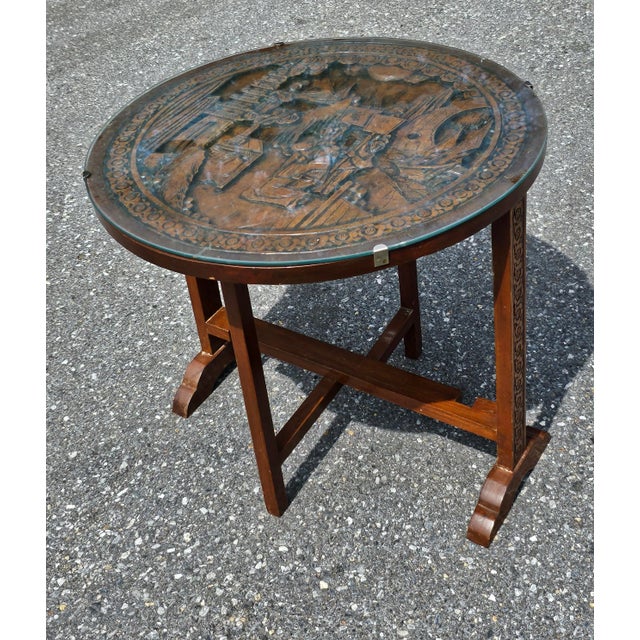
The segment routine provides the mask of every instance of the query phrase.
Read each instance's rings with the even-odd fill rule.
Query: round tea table
[[[235,363],[240,379],[266,508],[280,516],[289,504],[282,473],[282,464],[343,384],[496,442],[496,461],[482,489],[466,535],[473,541],[488,547],[509,510],[525,475],[533,469],[549,439],[548,433],[525,425],[525,198],[543,163],[546,139],[546,117],[531,85],[487,59],[459,50],[421,42],[386,39],[347,39],[294,42],[232,56],[192,69],[153,88],[114,115],[92,145],[83,176],[100,221],[119,243],[146,261],[185,274],[202,349],[187,368],[172,408],[186,418],[210,395],[224,370]],[[416,259],[459,242],[490,225],[492,230],[496,380],[495,399],[478,398],[471,406],[460,402],[460,390],[390,365],[385,361],[402,341],[406,357],[419,358],[422,349]],[[401,305],[368,354],[360,355],[253,317],[248,284],[296,284],[347,278],[389,268],[397,268]],[[320,382],[280,430],[274,430],[261,359],[263,353],[320,374]]]

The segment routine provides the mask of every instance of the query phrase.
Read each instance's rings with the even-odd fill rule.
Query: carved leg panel
[[[549,434],[533,429],[527,430],[525,423],[526,404],[525,391],[525,290],[526,204],[525,199],[492,224],[492,241],[494,284],[494,313],[496,372],[497,460],[484,485],[467,533],[468,539],[487,547],[509,511],[522,481],[536,464],[549,439]]]

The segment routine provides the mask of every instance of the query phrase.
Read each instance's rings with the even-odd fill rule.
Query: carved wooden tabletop
[[[282,515],[289,504],[281,466],[343,384],[496,442],[497,460],[486,480],[467,532],[470,540],[488,546],[506,516],[524,477],[534,468],[550,436],[525,424],[525,195],[542,166],[546,137],[545,114],[530,85],[496,64],[461,51],[423,43],[380,39],[302,41],[238,55],[191,70],[148,91],[113,118],[93,144],[83,177],[104,227],[123,245],[150,262],[185,273],[202,348],[189,365],[174,400],[174,411],[187,418],[213,391],[225,368],[236,362],[266,507],[271,514]],[[417,258],[459,241],[491,223],[497,399],[478,398],[471,406],[460,402],[461,391],[385,363],[401,341],[408,357],[420,356],[421,338]],[[345,277],[397,265],[401,306],[367,356],[356,354],[253,317],[248,283],[292,283]],[[316,387],[276,435],[262,365],[262,355],[274,357],[322,376]]]
[[[424,43],[382,39],[361,40],[319,40],[280,45],[223,59],[187,72],[152,89],[125,108],[109,122],[92,147],[84,173],[89,193],[103,223],[116,238],[146,249],[146,258],[165,266],[167,255],[203,264],[280,267],[345,261],[372,254],[374,246],[384,244],[392,251],[441,234],[489,210],[515,190],[530,186],[542,162],[547,134],[544,112],[530,85],[498,65],[462,51]]]

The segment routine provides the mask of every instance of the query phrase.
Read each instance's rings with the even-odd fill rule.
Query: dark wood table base
[[[224,304],[216,280],[186,276],[202,349],[188,367],[174,400],[173,411],[187,418],[210,395],[222,373],[235,361],[238,369],[266,507],[272,515],[281,516],[289,504],[282,474],[282,464],[344,384],[496,442],[497,459],[485,482],[467,531],[467,537],[478,545],[489,546],[509,511],[525,476],[534,468],[550,438],[548,433],[525,425],[525,200],[492,223],[496,373],[496,401],[479,398],[470,406],[459,402],[460,390],[405,371],[385,362],[400,342],[404,342],[405,356],[419,358],[421,351],[420,314],[416,262],[412,261],[399,265],[400,307],[368,354],[359,355],[253,317],[247,284],[221,282]],[[318,384],[277,434],[274,429],[261,360],[263,353],[322,375]]]

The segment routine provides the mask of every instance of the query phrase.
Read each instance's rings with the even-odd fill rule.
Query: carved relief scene
[[[147,122],[137,145],[134,161],[139,187],[170,209],[194,222],[237,231],[309,232],[393,216],[431,200],[469,173],[494,148],[500,127],[490,97],[481,88],[435,65],[402,58],[393,61],[343,56],[282,62],[188,86],[175,98],[158,106],[156,114]]]

